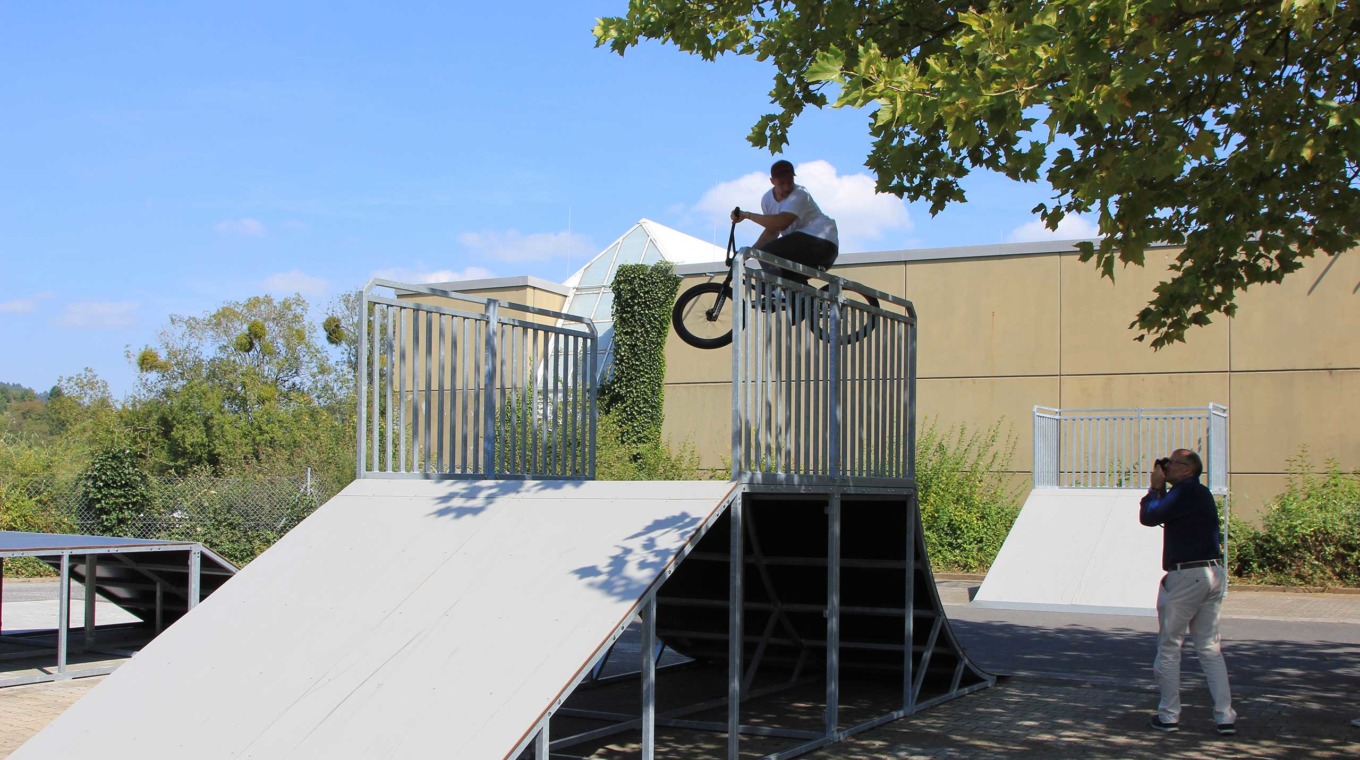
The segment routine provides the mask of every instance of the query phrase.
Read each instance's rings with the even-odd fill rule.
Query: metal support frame
[[[727,599],[694,600],[695,606],[726,608],[726,696],[663,711],[657,710],[657,599],[653,593],[640,601],[641,655],[637,677],[641,696],[640,711],[636,715],[558,706],[552,714],[607,722],[611,724],[552,739],[550,746],[555,751],[626,731],[639,731],[641,755],[649,760],[657,755],[657,726],[726,734],[724,756],[739,758],[742,736],[759,736],[794,740],[794,744],[765,757],[789,759],[993,684],[995,679],[977,669],[957,646],[936,593],[920,599],[915,592],[919,578],[930,579],[928,563],[922,550],[918,508],[914,493],[876,487],[747,487],[728,505],[727,552],[688,551],[685,560],[728,565]],[[852,725],[842,725],[840,709],[843,679],[841,626],[845,615],[900,615],[904,645],[883,647],[887,651],[901,650],[903,675],[900,702],[893,710]],[[782,496],[824,502],[827,536],[825,566],[826,606],[791,604],[778,598],[777,585],[769,573],[772,567],[822,565],[816,556],[801,562],[769,555],[755,529],[757,513],[750,500]],[[825,659],[825,709],[820,730],[741,723],[742,707],[747,701],[815,683],[816,677],[805,677],[801,659],[787,681],[756,687],[752,681],[768,646],[777,640],[785,642],[796,640],[809,647],[822,649]],[[846,498],[884,502],[885,511],[898,502],[908,513],[899,560],[846,559],[842,545]],[[884,609],[844,606],[840,595],[843,567],[904,573],[906,589],[901,608]],[[826,620],[825,640],[799,638],[786,613],[824,612]],[[745,612],[764,611],[770,615],[761,631],[746,631]],[[687,716],[725,706],[725,720],[699,720]],[[930,621],[925,641],[914,646],[918,616]],[[747,600],[750,581],[773,601],[756,603]],[[940,656],[953,665],[944,670],[931,666]],[[936,684],[926,693],[927,676],[933,672]],[[547,718],[535,735],[535,743],[547,726]],[[582,680],[582,688],[602,683]],[[600,668],[606,653],[589,670]],[[866,652],[864,644],[847,645]],[[682,673],[687,666],[677,666],[674,673]]]
[[[97,631],[96,608],[99,584],[98,571],[102,556],[110,555],[128,564],[125,552],[139,553],[189,550],[187,582],[187,591],[170,590],[187,600],[190,610],[201,596],[202,554],[205,550],[201,545],[164,542],[159,544],[144,544],[122,547],[75,548],[67,549],[34,548],[5,550],[0,559],[19,556],[55,558],[58,565],[58,611],[55,635],[56,671],[33,676],[24,676],[0,680],[0,687],[14,686],[110,674],[117,666],[72,670],[70,666],[73,557],[79,557],[85,566],[82,635],[79,650],[125,654],[122,650],[97,649]],[[158,634],[163,628],[163,591],[166,587],[165,581],[154,574],[134,565],[135,569],[154,581],[156,598],[155,630]],[[45,648],[51,645],[5,637],[8,643]]]

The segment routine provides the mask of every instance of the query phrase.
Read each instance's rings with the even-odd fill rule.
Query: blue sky
[[[252,295],[301,293],[318,306],[378,275],[419,281],[530,274],[559,282],[643,217],[722,244],[726,238],[725,208],[757,205],[771,157],[744,139],[768,104],[771,68],[746,58],[711,63],[653,44],[620,57],[593,45],[595,17],[625,12],[626,0],[496,3],[242,2],[0,2],[0,374],[0,380],[46,390],[61,378],[92,367],[120,398],[136,385],[125,351],[152,344],[171,314],[202,314]],[[804,116],[783,155],[798,165],[800,180],[840,224],[845,253],[1040,239],[1032,207],[1049,196],[1047,189],[979,175],[969,182],[970,202],[931,218],[924,206],[875,195],[864,163],[867,113],[829,110]],[[1056,238],[1086,237],[1090,224],[1073,218]]]

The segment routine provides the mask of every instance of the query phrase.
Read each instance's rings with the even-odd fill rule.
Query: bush
[[[995,558],[1019,512],[1020,494],[1007,473],[1014,450],[1014,439],[1002,437],[1000,421],[986,430],[970,432],[966,426],[940,432],[932,420],[918,435],[915,473],[925,538],[932,565],[936,569],[969,572],[985,572]]]
[[[687,442],[680,447],[679,451],[673,453],[663,442],[652,442],[639,444],[627,444],[620,441],[619,424],[614,414],[600,414],[598,421],[596,466],[597,480],[698,480],[702,478],[697,451]]]
[[[288,491],[289,483],[279,479],[262,479],[191,477],[164,484],[160,495],[161,527],[156,533],[157,538],[199,542],[238,566],[244,566],[282,537],[319,506],[317,497],[302,490]]]
[[[152,499],[150,479],[142,468],[138,457],[131,449],[124,447],[113,447],[98,454],[80,477],[82,496],[98,517],[100,532],[105,535],[128,536],[135,520],[149,509]]]
[[[49,450],[31,444],[27,439],[4,435],[0,440],[0,530],[51,533],[69,533],[75,530],[74,522],[60,512],[53,500],[51,473],[55,465]],[[55,574],[48,566],[34,558],[14,558],[4,562],[4,576],[9,577],[41,577]]]
[[[1274,499],[1266,511],[1261,531],[1235,519],[1230,525],[1230,558],[1234,575],[1250,581],[1280,585],[1335,586],[1360,586],[1360,470],[1344,472],[1336,460],[1327,460],[1325,475],[1314,474],[1306,446],[1297,456],[1290,459],[1288,484],[1285,491]]]

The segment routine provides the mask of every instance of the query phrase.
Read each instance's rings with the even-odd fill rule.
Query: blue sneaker
[[[1171,733],[1179,731],[1179,722],[1163,722],[1158,715],[1154,715],[1149,723],[1151,727],[1162,732]]]

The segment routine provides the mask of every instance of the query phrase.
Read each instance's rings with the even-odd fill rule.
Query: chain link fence
[[[96,507],[88,502],[78,481],[32,482],[27,490],[30,498],[44,505],[61,522],[63,531],[84,534],[199,542],[239,566],[253,559],[346,485],[316,478],[310,470],[296,476],[222,477],[191,476],[151,478],[146,502],[131,520],[113,529],[102,519]]]

